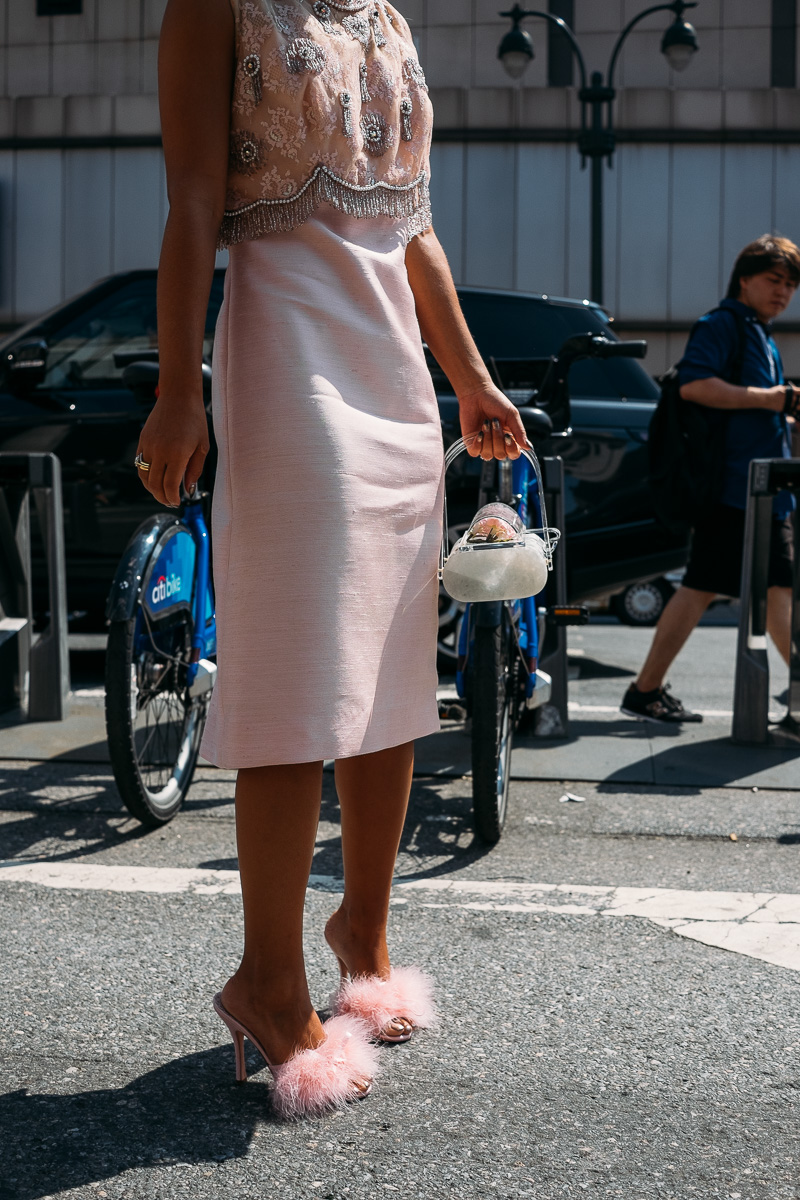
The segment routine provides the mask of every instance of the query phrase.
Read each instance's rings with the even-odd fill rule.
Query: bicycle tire
[[[110,758],[115,781],[125,806],[134,817],[147,827],[156,828],[169,822],[181,807],[192,780],[207,712],[208,695],[187,701],[180,677],[181,666],[175,663],[165,668],[173,674],[169,685],[153,692],[150,702],[173,713],[177,723],[183,710],[180,732],[174,737],[166,728],[153,753],[161,746],[164,762],[146,765],[143,748],[154,738],[152,734],[144,741],[136,719],[147,707],[142,702],[142,674],[149,664],[134,661],[136,626],[141,617],[141,607],[137,606],[134,616],[128,620],[111,622],[106,657],[106,725]],[[171,640],[182,649],[183,661],[188,662],[191,644],[191,619],[187,612],[169,626]],[[157,776],[164,779],[163,786],[156,788],[152,786]]]
[[[511,752],[514,728],[514,658],[511,651],[507,616],[504,609],[500,625],[493,627],[476,626],[474,633],[472,676],[472,735],[473,823],[476,834],[484,842],[495,845],[500,839],[507,818]]]

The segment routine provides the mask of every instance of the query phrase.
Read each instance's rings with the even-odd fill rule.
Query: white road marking
[[[419,893],[421,906],[518,913],[551,912],[566,915],[643,918],[684,937],[800,972],[800,894],[704,891],[593,885],[435,879],[395,880],[394,903],[404,903],[410,893]],[[54,888],[166,894],[186,893],[203,896],[241,894],[238,871],[195,868],[143,867],[45,861],[0,860],[0,883],[22,883]],[[342,880],[320,875],[309,880],[310,889],[341,893]]]

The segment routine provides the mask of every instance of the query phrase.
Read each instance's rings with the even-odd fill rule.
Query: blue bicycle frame
[[[189,609],[193,617],[193,629],[191,658],[187,668],[187,686],[191,688],[198,673],[199,662],[216,654],[216,626],[210,567],[210,542],[203,511],[202,499],[198,497],[185,505],[181,521],[162,534],[160,547],[151,559],[145,578],[141,600],[145,616],[157,620],[180,608]],[[144,620],[137,632],[137,638],[151,639],[150,621]]]
[[[536,597],[532,596],[507,602],[522,654],[527,666],[525,699],[530,699],[535,687],[539,653],[539,634],[536,607]],[[540,527],[545,523],[539,499],[538,481],[528,459],[521,456],[512,462],[511,488],[513,495],[520,497],[517,510],[526,528],[530,525],[531,507],[535,518],[534,525]],[[456,683],[458,695],[463,699],[466,695],[466,674],[468,670],[475,618],[480,619],[480,613],[472,613],[472,608],[488,610],[485,615],[486,623],[492,625],[499,624],[502,602],[479,605],[466,604],[458,637]]]

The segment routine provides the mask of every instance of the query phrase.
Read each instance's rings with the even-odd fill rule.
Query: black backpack
[[[725,440],[729,413],[685,400],[681,397],[677,366],[673,367],[658,380],[662,393],[650,423],[648,439],[651,499],[658,519],[675,535],[686,535],[694,525],[699,513],[717,502],[722,489],[725,460]],[[711,312],[722,311],[730,314],[737,326],[738,344],[730,366],[725,371],[726,382],[740,384],[746,337],[746,319],[734,310],[717,308]]]

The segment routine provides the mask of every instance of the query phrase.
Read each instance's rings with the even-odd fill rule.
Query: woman
[[[244,1077],[243,1036],[247,1035],[273,1069],[277,1110],[288,1116],[320,1111],[367,1094],[375,1068],[374,1040],[403,1041],[433,1016],[427,984],[419,972],[391,969],[385,934],[392,876],[411,785],[414,738],[436,731],[437,556],[441,533],[442,449],[438,409],[421,346],[420,329],[459,396],[462,428],[473,455],[516,458],[526,435],[515,408],[492,383],[463,320],[446,259],[429,223],[428,162],[433,115],[408,25],[395,8],[378,0],[169,0],[160,37],[159,88],[170,206],[158,274],[160,395],[141,436],[137,461],[144,486],[164,505],[178,506],[181,482],[194,489],[208,448],[200,369],[203,331],[216,245],[231,247],[214,353],[214,421],[219,450],[213,517],[219,670],[201,753],[213,763],[237,770],[236,817],[246,940],[241,965],[214,1002],[234,1037],[238,1077]],[[315,841],[324,759],[336,759],[346,893],[324,932],[343,974],[334,1017],[323,1026],[311,1003],[302,953],[303,906]]]

